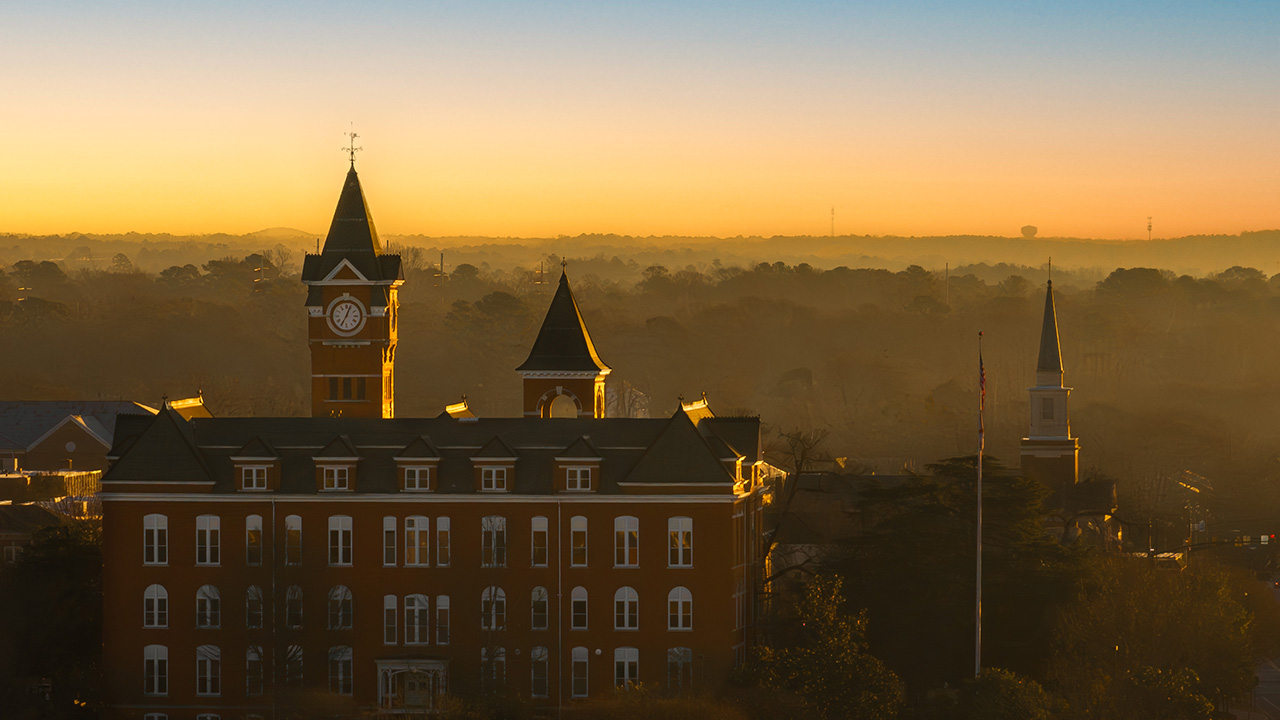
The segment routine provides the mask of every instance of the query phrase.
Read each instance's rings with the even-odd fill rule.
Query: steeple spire
[[[1052,283],[1051,279],[1047,287],[1038,362],[1036,368],[1038,385],[1053,385],[1062,386],[1063,372]]]
[[[593,342],[582,318],[567,278],[567,272],[563,270],[558,287],[527,360],[516,370],[520,372],[600,372],[607,373],[611,370],[598,356]]]

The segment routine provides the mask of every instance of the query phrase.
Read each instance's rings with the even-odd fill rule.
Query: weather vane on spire
[[[354,132],[352,123],[352,130],[345,134],[349,137],[349,143],[347,147],[341,148],[345,151],[348,152],[352,168],[354,168],[354,163],[355,153],[362,150],[361,146],[357,148],[354,144],[355,139],[360,136]]]

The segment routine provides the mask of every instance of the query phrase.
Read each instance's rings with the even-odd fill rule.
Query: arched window
[[[197,695],[220,695],[220,647],[212,645],[202,645],[197,648],[196,657],[197,679]]]
[[[249,646],[246,651],[246,695],[253,696],[262,695],[264,690],[265,668],[263,650],[260,646]]]
[[[546,588],[539,586],[534,588],[531,594],[531,629],[536,630],[544,630],[548,628],[549,610],[549,596]]]
[[[574,647],[571,652],[571,697],[586,697],[588,693],[588,659],[589,655],[587,647]]]
[[[153,628],[162,628],[167,627],[168,607],[168,597],[166,589],[162,585],[154,584],[145,589],[144,596],[144,627]]]
[[[429,623],[430,617],[428,596],[421,594],[414,594],[405,597],[405,644],[425,644],[430,642]]]
[[[537,698],[547,698],[549,693],[549,653],[547,647],[534,647],[530,655],[531,671],[531,696]]]
[[[638,684],[638,649],[631,647],[616,648],[614,653],[615,669],[615,686],[624,689],[630,689]]]
[[[674,630],[692,630],[692,597],[690,592],[687,588],[680,586],[670,591],[668,598],[668,628]]]
[[[481,626],[482,630],[504,630],[506,617],[506,600],[505,593],[500,587],[490,586],[482,592]]]
[[[144,650],[144,695],[167,695],[168,683],[168,656],[167,647],[162,645],[147,645]]]
[[[481,689],[487,692],[502,689],[505,685],[506,676],[505,671],[505,648],[501,647],[492,648],[488,647],[481,647]]]
[[[144,564],[153,565],[167,565],[167,516],[160,514],[149,514],[144,517]]]
[[[615,567],[638,567],[638,539],[639,523],[638,518],[631,516],[615,517]]]
[[[353,600],[352,592],[345,586],[339,585],[330,589],[328,597],[328,629],[351,629],[353,620],[353,614],[352,610]]]
[[[296,644],[288,645],[285,656],[285,683],[290,686],[295,687],[301,687],[303,682],[303,661],[304,657],[302,647]]]
[[[615,594],[615,630],[633,630],[638,629],[638,595],[632,587],[622,587]]]
[[[574,397],[570,394],[560,394],[554,398],[550,404],[549,411],[547,416],[553,418],[574,418],[578,417],[578,406]]]
[[[250,566],[260,566],[263,561],[263,520],[261,516],[256,514],[247,516],[246,521],[246,564]]]
[[[213,515],[201,515],[196,518],[196,565],[220,565],[220,517]]]
[[[264,613],[264,598],[262,589],[258,586],[252,585],[246,589],[246,627],[249,629],[257,629],[263,627]]]
[[[692,649],[685,647],[668,648],[667,659],[667,689],[674,695],[684,695],[692,689],[693,673],[693,654]]]
[[[211,585],[204,585],[197,591],[196,600],[196,625],[200,628],[220,628],[220,595],[218,589]]]
[[[585,587],[577,586],[571,592],[571,629],[578,630],[585,630],[588,626],[588,595]]]
[[[297,515],[290,515],[285,518],[285,565],[300,565],[302,561],[302,518]]]
[[[296,585],[292,585],[286,590],[285,611],[285,627],[292,629],[297,629],[302,627],[303,621],[303,600],[302,589]]]
[[[571,520],[571,566],[585,567],[587,563],[587,519],[583,516],[573,516]]]
[[[429,561],[429,546],[430,540],[429,519],[423,516],[410,516],[405,519],[405,566],[417,566],[426,565]]]
[[[353,525],[351,516],[337,515],[328,518],[329,534],[329,566],[350,566],[352,562]]]
[[[353,667],[353,649],[348,646],[337,646],[329,649],[329,689],[332,693],[344,695],[351,695],[353,691],[352,673]]]

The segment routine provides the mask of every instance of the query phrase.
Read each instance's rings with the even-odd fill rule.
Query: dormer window
[[[242,489],[247,490],[267,490],[267,466],[263,465],[257,466],[243,466],[241,469]]]
[[[322,468],[323,476],[323,489],[326,491],[345,491],[350,489],[349,482],[349,467],[345,466],[327,466]]]
[[[428,466],[412,466],[404,468],[405,476],[404,490],[408,491],[413,491],[424,492],[431,491],[431,468]]]
[[[592,479],[592,468],[588,467],[568,467],[566,470],[566,490],[571,491],[588,491],[592,489],[591,485]]]
[[[507,468],[503,467],[481,467],[481,489],[485,491],[505,492],[507,489]]]

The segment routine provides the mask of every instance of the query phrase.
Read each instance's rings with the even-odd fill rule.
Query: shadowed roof
[[[387,283],[403,279],[399,254],[384,255],[357,173],[353,166],[347,174],[323,249],[319,255],[309,254],[304,258],[302,277],[304,283],[322,282],[344,259],[368,280]]]
[[[577,372],[584,371],[609,372],[610,368],[599,358],[572,293],[566,274],[562,272],[558,287],[528,358],[516,371],[523,372],[554,371]]]
[[[1037,372],[1063,373],[1054,301],[1051,280],[1047,289],[1040,347],[1037,368]]]

